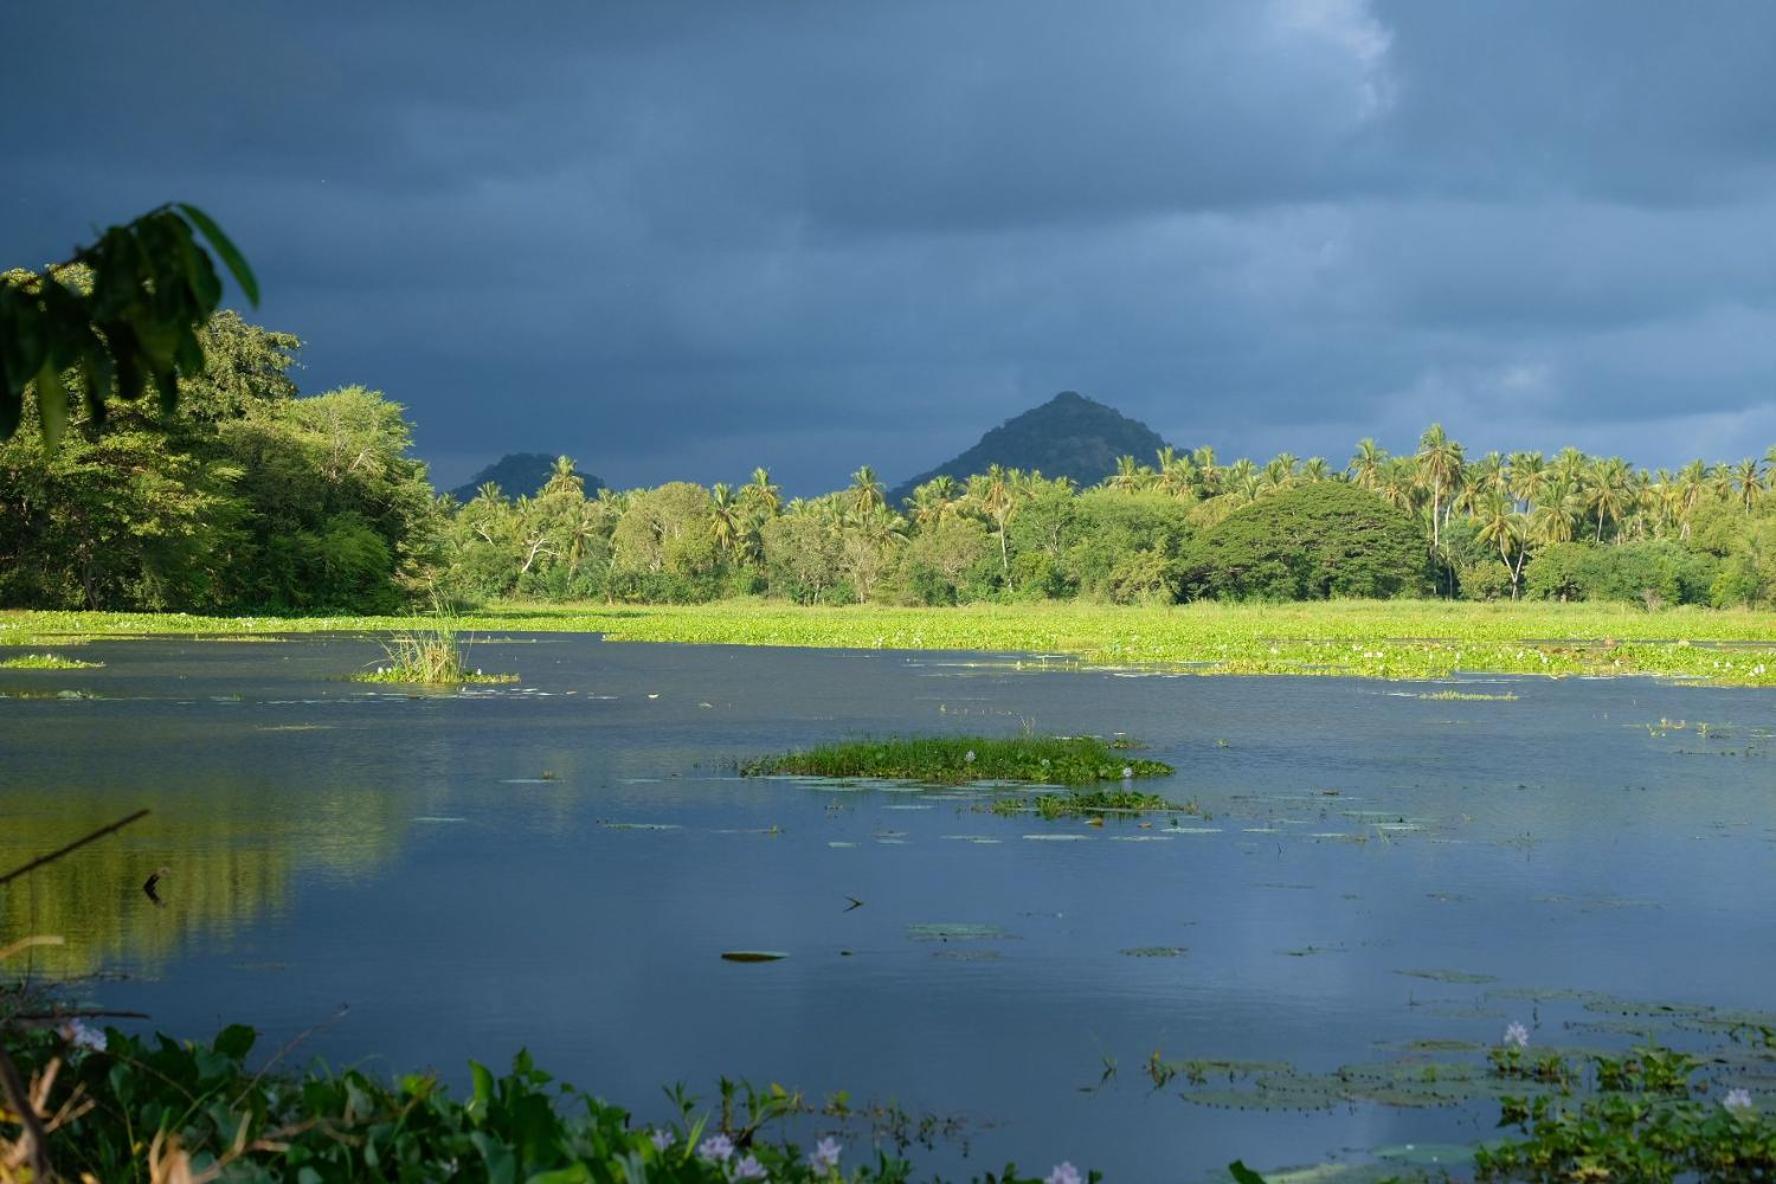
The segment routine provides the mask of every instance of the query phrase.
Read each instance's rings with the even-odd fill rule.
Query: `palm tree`
[[[851,485],[848,492],[852,506],[857,511],[865,511],[875,508],[885,508],[886,504],[884,487],[871,466],[865,465],[852,474]]]
[[[1376,444],[1373,438],[1366,437],[1359,441],[1355,452],[1346,470],[1354,484],[1366,490],[1376,491],[1381,487],[1383,470],[1388,458],[1388,453]]]
[[[1759,462],[1755,459],[1747,458],[1732,469],[1733,486],[1738,500],[1748,516],[1766,491]]]
[[[1314,483],[1332,479],[1334,475],[1329,466],[1328,462],[1322,457],[1311,457],[1303,465],[1300,472],[1300,478],[1303,482]]]
[[[1132,455],[1124,455],[1117,459],[1115,471],[1103,482],[1107,487],[1126,492],[1136,491],[1146,486],[1152,477],[1152,470],[1145,466],[1138,464]]]
[[[1220,492],[1221,471],[1218,466],[1216,453],[1214,447],[1205,445],[1194,450],[1192,454],[1192,462],[1199,479],[1200,489],[1204,497],[1212,497]]]
[[[957,504],[963,492],[955,478],[946,474],[941,474],[917,487],[909,500],[915,524],[921,529],[928,529],[955,515],[957,511]]]
[[[1002,579],[1009,582],[1009,564],[1006,531],[1009,520],[1015,511],[1021,475],[1015,470],[1008,470],[996,464],[990,466],[987,474],[971,477],[969,495],[986,515],[994,522],[1000,546],[1002,563]]]
[[[1158,451],[1157,487],[1164,492],[1179,499],[1194,499],[1198,477],[1195,466],[1189,457],[1178,455],[1172,447],[1168,446]]]
[[[751,479],[742,490],[742,496],[758,511],[769,517],[775,516],[782,508],[779,488],[771,482],[770,475],[765,467],[758,467],[753,470]]]
[[[741,507],[733,489],[727,483],[716,483],[711,490],[711,517],[713,538],[724,557],[730,557],[739,545],[745,532]]]
[[[1440,550],[1440,520],[1446,498],[1450,496],[1462,472],[1463,456],[1460,444],[1450,440],[1440,424],[1433,423],[1421,437],[1416,459],[1418,479],[1432,494],[1432,545],[1434,550]]]
[[[1601,542],[1606,520],[1619,524],[1631,501],[1631,489],[1627,462],[1620,457],[1598,461],[1591,469],[1588,484],[1584,497],[1585,506],[1597,516],[1595,541]]]
[[[1409,513],[1415,512],[1418,504],[1418,489],[1415,465],[1411,457],[1386,458],[1382,463],[1375,491],[1393,506]]]
[[[1268,490],[1275,491],[1290,487],[1296,483],[1299,460],[1293,454],[1285,452],[1279,454],[1268,463],[1263,471],[1264,484]]]
[[[1680,539],[1689,539],[1691,517],[1707,491],[1708,483],[1708,467],[1704,461],[1697,459],[1682,467],[1676,475],[1675,483],[1677,488],[1676,500]]]
[[[1495,488],[1486,497],[1477,514],[1479,526],[1476,536],[1480,542],[1497,547],[1511,576],[1512,600],[1518,599],[1519,584],[1526,550],[1524,545],[1527,530],[1523,517],[1508,493]]]
[[[1510,490],[1523,509],[1536,505],[1550,481],[1550,473],[1542,453],[1538,451],[1525,451],[1511,454],[1508,467]]]

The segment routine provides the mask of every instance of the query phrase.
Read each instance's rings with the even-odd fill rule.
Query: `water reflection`
[[[148,641],[87,646],[107,668],[56,676],[105,699],[0,701],[0,863],[8,866],[145,804],[151,819],[0,895],[3,934],[63,931],[70,946],[36,953],[38,968],[131,972],[103,998],[184,1033],[247,1017],[279,1042],[352,1004],[350,1017],[312,1039],[310,1052],[390,1069],[502,1061],[524,1044],[565,1077],[646,1110],[666,1081],[707,1087],[716,1072],[882,1099],[990,1122],[963,1174],[997,1158],[1092,1163],[1119,1179],[1186,1178],[1262,1148],[1269,1164],[1315,1160],[1338,1148],[1483,1138],[1495,1117],[1484,1105],[1412,1110],[1345,1100],[1312,1114],[1213,1109],[1149,1087],[1138,1068],[1157,1048],[1167,1060],[1287,1061],[1309,1074],[1372,1063],[1417,1041],[1493,1043],[1508,1022],[1542,1023],[1537,1042],[1627,1039],[1589,1002],[1625,996],[1761,1009],[1776,962],[1776,797],[1769,793],[1776,701],[1769,693],[1624,682],[1475,681],[1459,693],[1516,698],[1419,698],[1442,690],[1336,680],[1200,679],[1025,670],[916,655],[617,645],[557,636],[495,652],[524,682],[474,697],[376,695],[339,677],[376,656],[372,641],[315,638],[272,647]],[[987,795],[737,780],[734,759],[855,734],[1018,729],[1134,734],[1180,773],[1154,788],[1209,815],[1092,827],[984,812]],[[140,883],[165,864],[167,908],[154,909]],[[771,963],[723,962],[723,950],[784,951]],[[1123,1072],[1090,1094],[1108,1055]]]

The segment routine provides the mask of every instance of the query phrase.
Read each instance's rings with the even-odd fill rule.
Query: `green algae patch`
[[[743,776],[808,776],[841,779],[870,778],[920,782],[935,785],[959,785],[983,781],[1014,783],[1072,785],[1169,775],[1175,770],[1161,762],[1130,757],[1122,749],[1096,737],[1020,737],[951,736],[947,737],[900,737],[830,744],[744,763],[740,770]],[[1147,808],[1173,808],[1161,798]]]

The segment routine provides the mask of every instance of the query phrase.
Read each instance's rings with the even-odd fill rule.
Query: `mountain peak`
[[[951,460],[904,483],[891,493],[891,504],[897,505],[919,485],[941,474],[963,479],[995,464],[1027,470],[1037,469],[1050,478],[1065,476],[1082,485],[1093,485],[1114,471],[1117,458],[1130,454],[1147,464],[1166,443],[1151,428],[1097,401],[1070,389],[988,431],[976,445]]]

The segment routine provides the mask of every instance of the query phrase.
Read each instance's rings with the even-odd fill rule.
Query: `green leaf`
[[[60,376],[52,363],[46,363],[38,373],[36,383],[41,430],[43,439],[48,448],[53,449],[58,445],[66,427],[67,417],[67,397]]]
[[[526,1184],[590,1184],[592,1177],[584,1162],[578,1162],[568,1167],[535,1173],[527,1178]]]
[[[484,1116],[493,1096],[494,1080],[490,1070],[480,1063],[471,1061],[470,1068],[473,1086],[473,1097],[469,1105],[470,1110],[478,1116]]]
[[[178,208],[206,239],[228,269],[252,305],[257,307],[259,303],[259,289],[255,276],[243,255],[216,223],[204,212],[189,204],[179,203]]]
[[[223,1029],[214,1040],[213,1047],[215,1051],[236,1061],[244,1059],[248,1054],[256,1041],[257,1034],[254,1028],[245,1025],[235,1024]]]
[[[1267,1184],[1262,1176],[1244,1165],[1243,1161],[1237,1160],[1228,1165],[1228,1170],[1237,1184]]]

